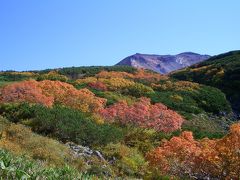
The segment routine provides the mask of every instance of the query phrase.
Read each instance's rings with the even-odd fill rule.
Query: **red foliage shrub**
[[[33,80],[29,80],[31,81],[26,81],[14,83],[6,86],[1,89],[0,92],[0,102],[4,103],[13,102],[21,102],[38,103],[47,106],[52,106],[54,99],[53,101],[53,97],[47,96],[44,94],[43,93],[42,89],[38,86],[38,82]]]
[[[147,154],[147,158],[152,166],[156,167],[164,174],[169,174],[174,176],[183,177],[187,175],[190,177],[194,177],[200,179],[239,179],[240,177],[240,124],[235,124],[231,126],[230,133],[221,139],[217,140],[213,140],[205,139],[198,141],[194,140],[191,132],[183,132],[180,137],[174,137],[170,140],[165,142],[159,147],[152,151]]]
[[[29,81],[25,81],[11,84],[5,87],[1,91],[0,101],[5,102],[24,102],[22,101],[33,103],[37,103],[42,104],[47,106],[51,106],[55,103],[59,103],[73,108],[78,109],[84,112],[96,112],[103,108],[106,102],[106,99],[96,97],[94,93],[93,93],[87,89],[78,90],[71,85],[70,84],[58,81],[54,81],[46,80],[38,82],[33,80]]]
[[[107,91],[107,86],[102,82],[98,81],[96,82],[92,82],[88,84],[88,86],[94,89],[102,91]]]
[[[118,122],[122,124],[135,124],[142,127],[149,128],[153,128],[158,131],[169,132],[175,131],[176,130],[180,128],[183,121],[183,119],[180,115],[173,111],[169,109],[164,105],[159,103],[152,105],[151,106],[150,99],[146,98],[140,98],[139,102],[137,102],[130,106],[124,101],[117,103],[107,108],[100,111],[100,114],[106,119],[111,122]]]

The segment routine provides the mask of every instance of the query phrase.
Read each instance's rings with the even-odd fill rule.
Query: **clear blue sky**
[[[164,54],[175,54],[186,51],[191,51],[199,53],[214,55],[228,51],[240,49],[240,0],[0,0],[0,70],[22,70],[39,69],[70,66],[105,65],[113,65],[123,58],[137,52],[141,53]]]

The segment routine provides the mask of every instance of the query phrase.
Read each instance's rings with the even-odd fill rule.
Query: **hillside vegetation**
[[[239,112],[240,112],[240,84],[240,51],[233,51],[231,52],[212,57],[206,61],[198,64],[179,71],[172,73],[171,77],[181,80],[184,80],[196,82],[207,85],[216,87],[223,91],[226,95],[229,100],[232,104],[233,108]]]
[[[144,179],[192,178],[194,176],[200,178],[238,178],[239,164],[233,160],[239,158],[237,151],[240,146],[239,141],[239,124],[234,125],[231,117],[232,109],[223,92],[216,88],[192,82],[173,79],[167,76],[148,71],[126,67],[118,66],[114,67],[91,67],[67,68],[30,72],[0,72],[0,138],[0,157],[1,165],[0,173],[2,177],[7,178],[20,179],[25,177],[34,179],[41,178],[50,178],[68,179],[74,177],[79,179],[90,178],[113,179],[119,177],[127,179],[139,178]],[[225,168],[227,162],[229,167],[224,172],[220,171]],[[197,165],[201,165],[201,169],[196,169]],[[230,134],[227,133],[231,125]],[[35,169],[40,162],[39,168]]]

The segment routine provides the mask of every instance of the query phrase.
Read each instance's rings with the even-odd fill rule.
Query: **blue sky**
[[[240,41],[240,0],[121,0],[117,1],[111,0],[0,0],[0,70],[25,70],[40,69],[71,66],[106,65],[112,65],[127,56],[136,53],[167,54],[175,54],[187,51],[213,55],[233,50],[240,49],[239,45]]]

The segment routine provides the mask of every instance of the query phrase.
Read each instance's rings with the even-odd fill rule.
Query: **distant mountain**
[[[207,85],[216,87],[222,90],[227,96],[228,100],[232,103],[233,109],[240,113],[240,50],[238,51],[232,51],[227,53],[214,56],[207,60],[203,62],[184,69],[173,72],[171,74],[172,77],[180,80],[184,80],[196,82]]]
[[[115,65],[125,65],[134,67],[139,68],[149,69],[157,72],[162,74],[166,74],[173,71],[187,67],[200,62],[204,61],[211,57],[208,55],[202,55],[195,53],[189,52],[185,52],[177,55],[157,55],[143,54],[137,53],[133,55],[127,57]]]

